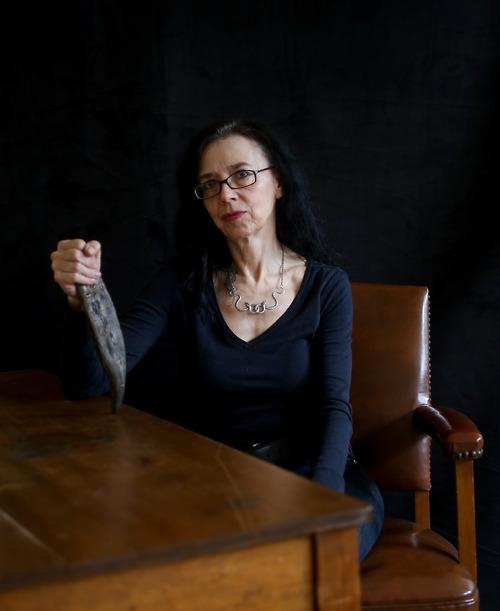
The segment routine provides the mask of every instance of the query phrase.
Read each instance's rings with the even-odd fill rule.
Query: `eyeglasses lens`
[[[256,172],[249,170],[242,170],[231,175],[224,181],[211,180],[203,183],[195,188],[195,194],[200,199],[206,199],[217,195],[221,190],[222,183],[225,182],[233,189],[238,189],[250,186],[256,182]]]

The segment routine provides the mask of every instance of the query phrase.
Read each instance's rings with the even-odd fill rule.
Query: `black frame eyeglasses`
[[[233,190],[245,188],[255,184],[257,180],[257,174],[264,171],[270,170],[275,168],[275,166],[270,166],[256,171],[247,169],[240,169],[223,180],[211,179],[204,182],[197,186],[194,190],[196,197],[200,200],[204,200],[218,195],[221,191],[223,183],[227,184]]]

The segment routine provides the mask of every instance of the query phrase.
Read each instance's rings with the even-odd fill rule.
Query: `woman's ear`
[[[279,176],[275,176],[275,196],[276,200],[280,199],[283,195],[284,194],[283,189]]]

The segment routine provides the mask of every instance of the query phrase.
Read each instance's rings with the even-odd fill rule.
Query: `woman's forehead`
[[[203,174],[218,169],[210,166],[219,166],[228,167],[245,162],[253,164],[268,160],[259,144],[254,140],[245,136],[237,134],[233,134],[218,139],[208,145],[203,152],[199,164],[199,174]]]

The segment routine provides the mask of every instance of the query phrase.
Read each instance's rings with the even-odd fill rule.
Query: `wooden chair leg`
[[[471,459],[456,459],[455,465],[457,504],[458,538],[459,558],[461,563],[470,573],[474,580],[477,580],[476,538],[475,517],[474,482],[474,461]]]

